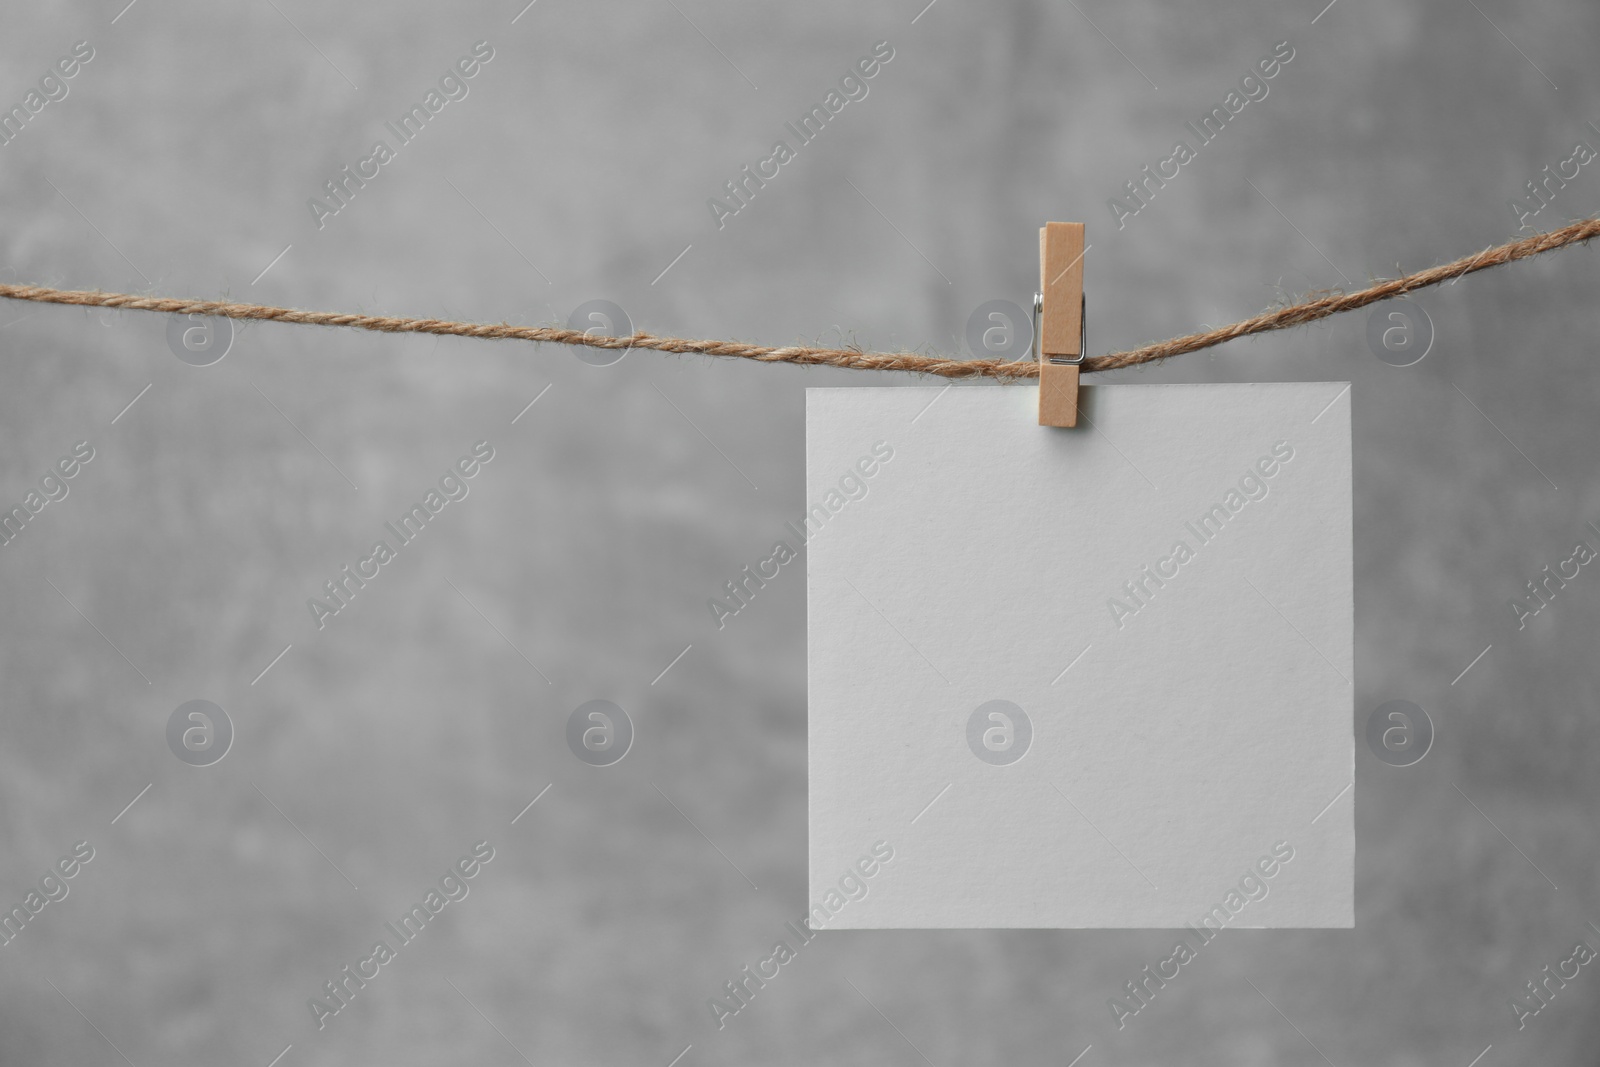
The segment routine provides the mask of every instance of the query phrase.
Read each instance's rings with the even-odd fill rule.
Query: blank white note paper
[[[810,865],[812,920],[816,928],[1343,927],[1353,926],[1353,632],[1350,393],[1347,383],[1085,386],[1078,429],[1038,427],[1036,390],[1023,387],[828,388],[807,392]]]

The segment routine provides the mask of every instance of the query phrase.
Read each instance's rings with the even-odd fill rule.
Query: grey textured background
[[[1508,1000],[1579,940],[1598,941],[1593,639],[1600,600],[1588,569],[1522,632],[1507,603],[1600,519],[1592,359],[1600,260],[1575,250],[1424,294],[1438,339],[1417,367],[1386,367],[1367,348],[1363,314],[1113,377],[1122,381],[1353,380],[1356,436],[1357,720],[1389,698],[1416,700],[1439,727],[1435,750],[1416,767],[1392,769],[1357,747],[1357,928],[1352,932],[1232,932],[1120,1034],[1104,1001],[1170,945],[1166,932],[826,933],[720,1033],[704,1004],[806,907],[804,579],[792,568],[719,633],[704,603],[801,510],[804,387],[911,384],[866,375],[638,354],[601,369],[556,348],[263,326],[242,330],[222,363],[197,369],[173,358],[161,316],[8,304],[0,310],[0,497],[9,506],[79,439],[97,458],[1,553],[0,898],[9,908],[78,839],[97,849],[70,889],[0,950],[0,1063],[22,1065],[242,1063],[426,1063],[641,1064],[812,1063],[1059,1064],[1213,1064],[1456,1064],[1595,1063],[1599,978],[1590,966],[1519,1034]],[[1034,292],[1037,226],[1047,218],[1089,222],[1090,349],[1101,352],[1236,319],[1300,290],[1344,285],[1472,252],[1516,230],[1506,200],[1581,137],[1597,144],[1596,7],[1576,0],[1364,0],[1208,3],[1005,2],[737,4],[690,0],[584,5],[561,0],[345,5],[92,0],[8,9],[0,42],[0,102],[8,107],[80,38],[96,56],[0,155],[7,280],[482,320],[560,322],[584,299],[609,297],[653,333],[960,351],[968,312],[983,300]],[[479,438],[497,451],[470,491],[320,633],[304,603]],[[478,839],[497,850],[470,890],[319,1033],[305,1002]],[[896,56],[814,144],[720,232],[704,203],[880,39]],[[1104,204],[1281,39],[1297,56],[1221,137],[1119,232]],[[479,39],[496,58],[321,232],[304,203]],[[594,696],[621,703],[638,727],[633,752],[610,769],[583,766],[563,743],[567,714]],[[194,697],[223,705],[238,733],[223,762],[194,769],[166,749],[167,716]],[[1589,167],[1533,223],[1543,229],[1597,208]]]

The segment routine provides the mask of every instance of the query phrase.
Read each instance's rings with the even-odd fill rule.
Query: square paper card
[[[1039,427],[1034,388],[811,388],[807,395],[810,884],[813,925],[824,928],[1349,927],[1353,925],[1353,641],[1350,393],[1346,383],[1086,386],[1078,429]]]

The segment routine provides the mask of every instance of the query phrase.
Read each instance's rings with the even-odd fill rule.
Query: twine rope
[[[1033,360],[956,359],[912,352],[885,353],[801,346],[771,347],[731,341],[681,339],[638,332],[626,337],[611,337],[565,328],[473,323],[446,320],[307,311],[256,304],[195,300],[0,283],[0,297],[36,302],[353,328],[388,333],[414,333],[528,341],[616,350],[634,349],[869,370],[915,372],[949,378],[986,377],[1001,379],[1037,378],[1040,366]],[[1311,293],[1301,302],[1274,308],[1241,322],[1128,350],[1085,358],[1081,370],[1092,373],[1144,364],[1211,347],[1233,339],[1302,325],[1471,274],[1600,237],[1600,219],[1593,218],[1488,248],[1475,255],[1400,277],[1380,281],[1354,292],[1328,290]]]

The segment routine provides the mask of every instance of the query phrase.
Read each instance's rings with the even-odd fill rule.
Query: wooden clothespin
[[[1077,426],[1080,366],[1084,358],[1084,323],[1085,303],[1083,288],[1084,224],[1049,222],[1040,232],[1041,289],[1036,299],[1035,343],[1040,362],[1039,426],[1073,427]]]

